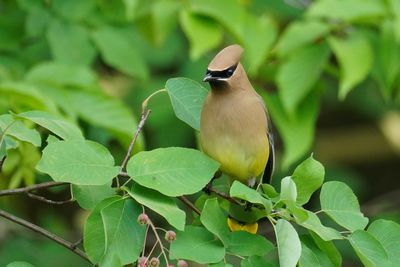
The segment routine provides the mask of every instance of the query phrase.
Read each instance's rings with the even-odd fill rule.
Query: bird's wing
[[[273,135],[271,130],[270,129],[267,133],[269,142],[269,157],[267,162],[266,167],[264,171],[262,181],[267,183],[271,183],[272,181],[272,176],[274,171],[275,163],[275,157],[274,140]]]
[[[272,129],[272,125],[269,114],[264,101],[262,97],[261,96],[257,94],[260,103],[263,107],[265,111],[266,115],[267,123],[268,126],[266,130],[266,133],[268,137],[269,145],[269,156],[261,181],[267,183],[271,183],[275,165],[275,158],[274,139]]]

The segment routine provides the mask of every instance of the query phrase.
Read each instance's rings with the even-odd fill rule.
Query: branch
[[[159,93],[168,91],[165,89],[161,89],[157,91],[156,91],[146,98],[142,103],[142,105],[141,118],[136,131],[132,140],[130,144],[126,155],[121,165],[121,172],[124,172],[128,161],[130,157],[135,143],[138,137],[138,136],[142,129],[147,119],[151,112],[151,110],[147,108],[149,102],[151,98]]]
[[[126,166],[130,157],[131,156],[134,145],[147,119],[151,112],[151,110],[150,109],[146,110],[144,109],[142,112],[140,121],[139,123],[136,131],[133,138],[132,139],[127,152],[124,159],[121,164],[121,173],[125,172]]]
[[[150,219],[148,223],[154,234],[157,240],[157,241],[160,245],[161,252],[164,257],[164,258],[166,262],[167,266],[169,266],[168,258],[165,252],[163,244],[161,241],[161,240],[154,225]]]
[[[46,183],[37,184],[30,186],[14,189],[0,190],[0,196],[24,194],[31,198],[44,202],[49,204],[60,205],[72,202],[75,202],[72,198],[67,200],[61,201],[57,201],[48,199],[42,196],[32,193],[30,192],[32,191],[40,189],[58,186],[62,185],[66,185],[69,183],[59,182],[44,182]]]
[[[0,196],[10,195],[21,194],[26,194],[31,192],[32,191],[47,188],[64,185],[68,185],[68,183],[64,182],[46,182],[38,184],[37,184],[21,188],[14,189],[0,190]]]
[[[242,203],[226,194],[222,192],[218,191],[215,189],[211,187],[209,187],[205,190],[207,190],[211,193],[213,193],[227,200],[232,203],[239,205],[242,205]]]
[[[178,196],[177,198],[181,201],[188,207],[193,211],[199,215],[201,215],[201,211],[196,207],[184,196]]]
[[[61,205],[69,203],[74,202],[74,199],[69,199],[61,201],[57,201],[48,199],[42,196],[37,195],[29,192],[27,192],[26,195],[31,198],[44,202],[50,204],[57,205]]]
[[[80,249],[76,247],[76,245],[40,227],[25,220],[15,216],[2,210],[0,210],[0,216],[23,226],[50,239],[51,240],[65,247],[81,257],[89,262],[91,262],[90,261],[85,253]]]

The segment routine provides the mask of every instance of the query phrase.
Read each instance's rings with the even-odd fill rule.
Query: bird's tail
[[[229,217],[227,219],[227,223],[231,231],[245,231],[254,234],[256,234],[258,229],[258,224],[257,222],[251,223],[241,223]]]

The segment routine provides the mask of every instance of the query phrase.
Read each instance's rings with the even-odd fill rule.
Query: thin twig
[[[57,205],[61,205],[69,203],[74,202],[74,199],[69,199],[61,201],[57,201],[48,199],[42,196],[37,195],[29,192],[28,192],[25,194],[31,198],[44,202],[50,204]]]
[[[74,249],[78,247],[83,241],[83,237],[82,237],[79,239],[74,243],[73,244],[72,248],[74,248]]]
[[[140,121],[139,123],[136,131],[133,138],[132,139],[127,152],[124,159],[121,164],[121,173],[125,172],[126,166],[130,157],[135,143],[147,119],[151,112],[151,110],[149,109],[147,110],[142,112]]]
[[[242,203],[235,199],[222,192],[219,191],[211,187],[207,189],[211,192],[231,202],[232,203],[239,205],[242,205]]]
[[[60,205],[72,202],[74,201],[72,198],[67,200],[61,201],[57,201],[48,199],[42,196],[36,195],[38,194],[31,193],[31,191],[52,187],[69,184],[68,183],[58,182],[44,182],[46,183],[37,184],[25,187],[13,189],[0,190],[0,196],[13,195],[20,194],[24,194],[31,198],[44,202],[49,204]]]
[[[184,196],[178,196],[177,198],[181,201],[188,207],[193,211],[199,215],[201,215],[201,211],[192,203]]]
[[[166,262],[166,265],[169,266],[168,258],[165,252],[163,244],[161,241],[161,240],[155,228],[154,224],[150,221],[149,222],[149,226],[151,227],[156,238],[158,243],[160,244],[160,248]]]
[[[123,172],[121,171],[118,175],[118,176],[126,178],[130,178],[129,174],[125,172]]]
[[[146,244],[148,232],[149,226],[147,226],[146,229],[144,239],[143,246],[142,255],[141,253],[142,257],[145,255]]]
[[[66,185],[69,183],[61,182],[46,182],[38,184],[37,184],[25,187],[13,189],[0,190],[0,196],[10,195],[21,194],[25,194],[32,191],[42,189],[47,188],[64,185]]]
[[[0,210],[0,216],[23,226],[50,239],[51,240],[65,247],[81,257],[89,262],[91,262],[90,261],[87,256],[82,250],[78,248],[72,243],[40,227],[25,220],[15,216],[3,210]]]

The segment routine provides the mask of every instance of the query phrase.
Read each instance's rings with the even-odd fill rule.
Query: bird
[[[230,183],[236,180],[250,187],[254,188],[261,180],[263,176],[269,180],[273,173],[275,157],[273,140],[270,121],[266,106],[262,98],[254,89],[240,61],[244,50],[240,45],[234,44],[224,48],[213,58],[209,64],[203,81],[209,83],[211,88],[203,104],[200,121],[200,145],[203,152],[207,155],[220,163],[220,171],[228,175]],[[253,233],[257,233],[258,225],[254,218],[239,207],[231,206],[228,218],[228,225],[231,231],[244,230]]]

